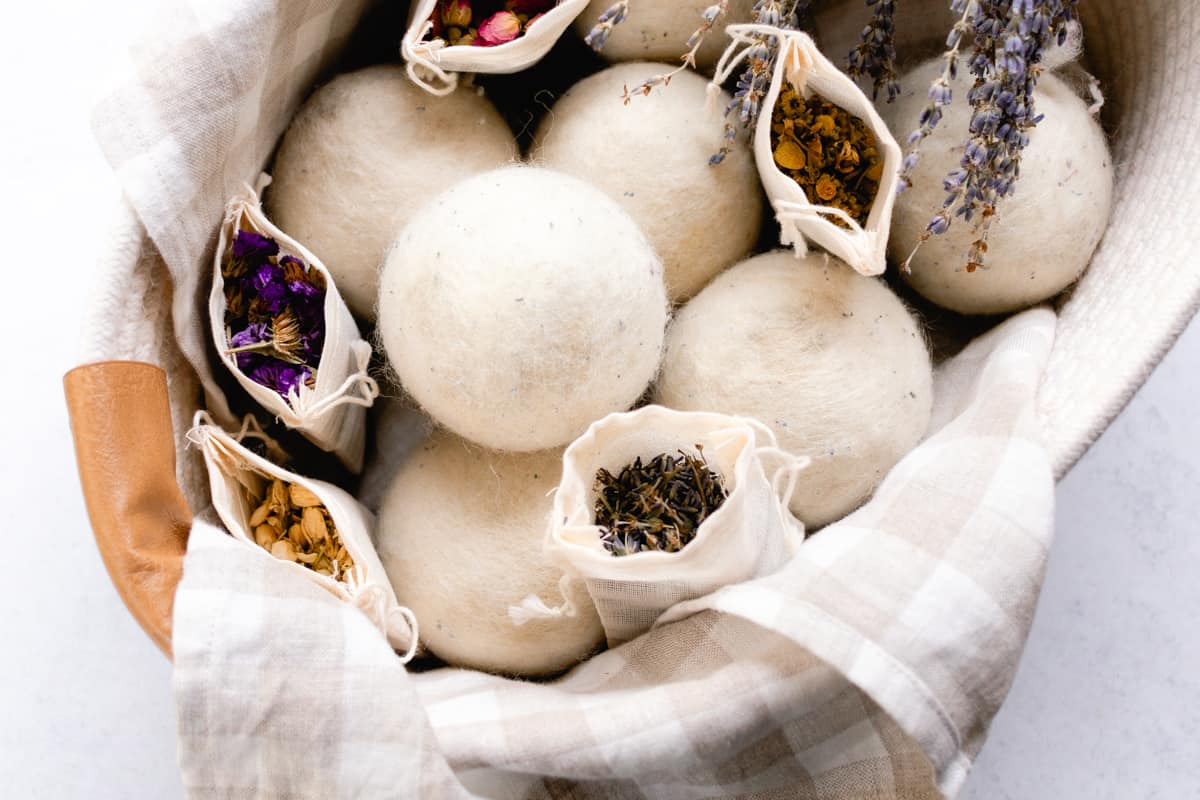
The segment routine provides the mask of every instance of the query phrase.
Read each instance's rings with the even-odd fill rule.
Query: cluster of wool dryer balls
[[[482,92],[467,87],[438,99],[413,86],[401,67],[381,66],[341,75],[315,93],[291,124],[276,159],[267,208],[279,225],[320,255],[358,316],[374,322],[394,376],[439,427],[400,467],[381,501],[377,546],[399,601],[417,614],[425,647],[451,664],[511,674],[548,675],[585,658],[603,643],[603,630],[584,590],[569,598],[578,613],[515,626],[507,610],[529,595],[557,598],[561,574],[541,553],[563,448],[597,419],[650,399],[667,407],[751,416],[771,427],[783,448],[811,456],[791,508],[811,530],[844,516],[867,499],[885,475],[926,433],[932,405],[931,363],[919,324],[882,280],[863,277],[825,254],[753,253],[763,224],[764,199],[749,147],[739,143],[717,169],[707,159],[721,146],[722,128],[705,110],[705,78],[684,71],[665,88],[623,106],[622,89],[670,67],[660,63],[619,63],[581,81],[555,103],[523,164],[512,132]],[[1068,166],[1061,162],[1056,136],[1079,137],[1075,97],[1043,77],[1046,118],[1028,151],[1024,186],[1040,222],[1027,226],[1014,214],[994,232],[989,274],[964,276],[948,267],[962,242],[933,240],[920,253],[934,268],[913,274],[918,290],[952,307],[985,312],[1041,300],[1078,274],[1098,236],[1089,230],[1070,258],[1058,256],[1067,237],[1045,224],[1057,218],[1062,193],[1040,181],[1081,181],[1088,203],[1107,211],[1107,195],[1095,186],[1096,161],[1108,162],[1102,139]],[[923,172],[947,169],[956,140],[949,121],[965,112],[958,104],[924,148]],[[910,91],[887,112],[902,139],[931,67],[922,67],[904,83]],[[662,57],[640,46],[632,25],[615,30],[606,57]],[[931,197],[914,188],[896,210],[904,241]],[[1007,246],[1032,274],[1010,293],[1001,287]],[[1031,268],[1026,252],[1054,252]],[[1061,215],[1088,211],[1068,198]]]

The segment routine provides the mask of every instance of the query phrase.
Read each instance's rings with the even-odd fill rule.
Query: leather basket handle
[[[114,585],[129,610],[153,641],[170,657],[174,594],[182,573],[182,562],[193,517],[176,480],[176,456],[165,372],[153,364],[128,361],[106,361],[75,367],[63,379],[83,494],[98,548]]]

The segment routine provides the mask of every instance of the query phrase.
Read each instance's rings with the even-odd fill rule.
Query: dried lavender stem
[[[629,4],[627,0],[618,0],[614,4],[608,7],[600,16],[595,25],[584,38],[585,43],[589,45],[594,51],[599,52],[604,48],[613,28],[623,22],[627,18]]]
[[[729,0],[720,0],[702,12],[702,24],[690,36],[687,43],[690,49],[681,56],[681,65],[670,72],[654,76],[632,89],[624,87],[623,100],[627,105],[633,96],[640,94],[646,96],[658,85],[666,86],[675,75],[687,69],[695,69],[696,65],[695,57],[697,52],[720,19],[727,15]]]

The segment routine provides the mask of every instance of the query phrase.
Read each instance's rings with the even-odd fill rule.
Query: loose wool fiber
[[[678,64],[682,55],[689,50],[688,39],[702,24],[702,14],[716,0],[632,0],[626,20],[613,28],[600,54],[610,61],[652,60]],[[730,41],[723,31],[727,24],[752,22],[754,0],[730,0],[728,14],[718,21],[696,53],[697,68],[703,72],[711,70]],[[603,12],[613,4],[613,0],[593,0],[574,22],[575,31],[583,38],[592,29]]]
[[[473,89],[461,89],[446,97],[433,97],[414,85],[399,66],[377,66],[339,76],[311,96],[288,128],[275,161],[268,201],[272,221],[315,253],[328,268],[354,314],[374,320],[379,268],[386,249],[404,223],[431,197],[461,178],[503,165],[518,156],[517,146],[510,129],[490,102]]]
[[[387,490],[378,519],[378,553],[399,601],[416,615],[423,644],[449,664],[500,673],[532,676],[560,672],[590,655],[605,640],[602,626],[582,582],[567,592],[577,611],[574,616],[534,619],[518,626],[509,619],[508,610],[531,594],[557,601],[562,572],[543,555],[543,541],[553,503],[549,493],[557,485],[562,469],[562,450],[522,454],[499,454],[469,444],[443,430],[435,432],[405,463]]]
[[[1029,146],[1023,151],[1020,177],[1012,193],[1001,201],[989,235],[986,268],[967,273],[967,254],[975,238],[974,223],[956,217],[947,233],[929,238],[913,259],[907,280],[921,294],[938,305],[966,314],[991,314],[1017,311],[1052,297],[1077,280],[1087,266],[1109,220],[1115,174],[1104,134],[1085,103],[1051,72],[1041,75],[1035,97],[1035,109],[1045,117],[1030,133]],[[966,98],[971,82],[964,68],[952,84],[953,102],[945,108],[942,121],[921,147],[921,160],[913,174],[913,185],[896,199],[888,253],[898,263],[906,258],[944,201],[943,178],[960,165],[972,110]],[[943,67],[941,58],[919,66],[902,79],[903,93],[892,105],[880,103],[880,113],[901,142],[917,127],[918,117],[928,102],[927,89]]]
[[[931,415],[932,381],[930,358],[917,323],[900,300],[881,281],[859,275],[841,261],[816,252],[798,260],[791,251],[777,251],[752,258],[726,271],[680,311],[669,329],[662,372],[656,388],[656,401],[671,408],[749,416],[771,427],[783,449],[812,457],[812,463],[802,474],[790,510],[812,529],[843,517],[868,499],[885,475],[924,435]]]
[[[530,158],[583,179],[602,189],[629,213],[646,234],[664,264],[669,296],[678,302],[695,294],[716,274],[751,253],[762,225],[762,192],[752,154],[743,141],[737,142],[722,164],[710,167],[709,159],[723,144],[723,125],[718,115],[706,110],[706,81],[695,73],[683,72],[647,96],[636,95],[627,106],[620,101],[624,86],[633,87],[649,77],[670,70],[670,65],[640,62],[617,65],[589,77],[572,87],[554,106],[539,127]],[[715,105],[723,110],[729,98],[724,92]]]
[[[627,409],[642,395],[658,368],[668,313],[661,265],[643,234],[619,206],[598,190],[570,176],[545,169],[515,165],[467,179],[429,203],[403,230],[387,257],[381,282],[379,335],[391,364],[407,392],[436,420],[471,441],[500,450],[529,451],[564,445],[605,414]]]

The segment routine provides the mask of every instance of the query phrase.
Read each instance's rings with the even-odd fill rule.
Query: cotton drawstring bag
[[[329,271],[315,255],[272,223],[263,212],[258,192],[271,182],[269,176],[262,175],[256,191],[247,185],[229,201],[220,231],[213,269],[213,282],[209,300],[209,314],[213,341],[221,360],[250,396],[289,428],[295,429],[322,449],[335,454],[347,468],[356,473],[361,469],[365,443],[366,421],[365,412],[379,394],[378,384],[368,373],[372,346],[361,337],[356,324]],[[323,276],[326,286],[324,305],[325,338],[312,388],[302,381],[284,397],[273,389],[254,380],[239,368],[236,355],[230,352],[229,334],[225,324],[227,301],[221,265],[238,231],[249,231],[270,237],[279,244],[279,257],[292,256]]]
[[[360,609],[383,634],[405,662],[412,659],[418,648],[417,622],[410,610],[399,605],[371,540],[374,516],[338,486],[291,472],[258,455],[242,443],[247,438],[262,438],[270,453],[282,455],[275,444],[249,419],[237,436],[231,435],[215,424],[206,412],[199,411],[187,439],[200,448],[208,471],[213,507],[218,517],[235,540],[271,562],[274,569],[290,571],[305,578],[336,597]],[[275,479],[301,487],[316,497],[328,512],[337,535],[353,563],[352,567],[332,577],[311,570],[299,563],[278,559],[256,542],[251,523],[255,501]]]
[[[523,70],[539,62],[588,5],[589,0],[561,0],[554,8],[531,21],[524,33],[509,42],[489,47],[469,45],[450,45],[442,39],[427,39],[433,29],[432,15],[436,12],[438,0],[416,0],[401,46],[401,54],[407,65],[407,73],[413,81],[431,94],[443,96],[453,92],[457,85],[459,73],[509,74]]]
[[[819,51],[811,38],[805,33],[756,24],[739,24],[726,27],[732,41],[719,62],[709,90],[713,97],[760,45],[757,37],[767,36],[777,39],[779,50],[769,88],[752,135],[753,150],[760,177],[780,225],[782,245],[792,246],[799,257],[807,254],[810,241],[845,261],[867,277],[882,274],[886,268],[886,250],[902,155],[897,142],[862,90]],[[883,159],[882,174],[864,226],[840,208],[814,203],[801,186],[777,166],[771,143],[772,114],[785,81],[805,99],[818,94],[862,121],[875,140]]]
[[[662,613],[679,602],[704,596],[726,585],[773,573],[794,554],[805,536],[803,526],[787,509],[799,473],[809,460],[779,451],[773,434],[757,421],[712,413],[675,411],[656,405],[635,411],[610,415],[595,423],[564,452],[562,472],[544,547],[566,573],[562,589],[571,581],[583,580],[600,617],[610,647],[629,641],[649,629]],[[701,455],[721,477],[728,497],[702,522],[693,540],[677,552],[647,551],[614,557],[601,543],[602,529],[594,523],[596,502],[595,479],[600,468],[614,474],[639,457],[645,460],[680,450]],[[509,612],[515,622],[539,616],[574,613],[567,603],[553,610],[532,596]]]

